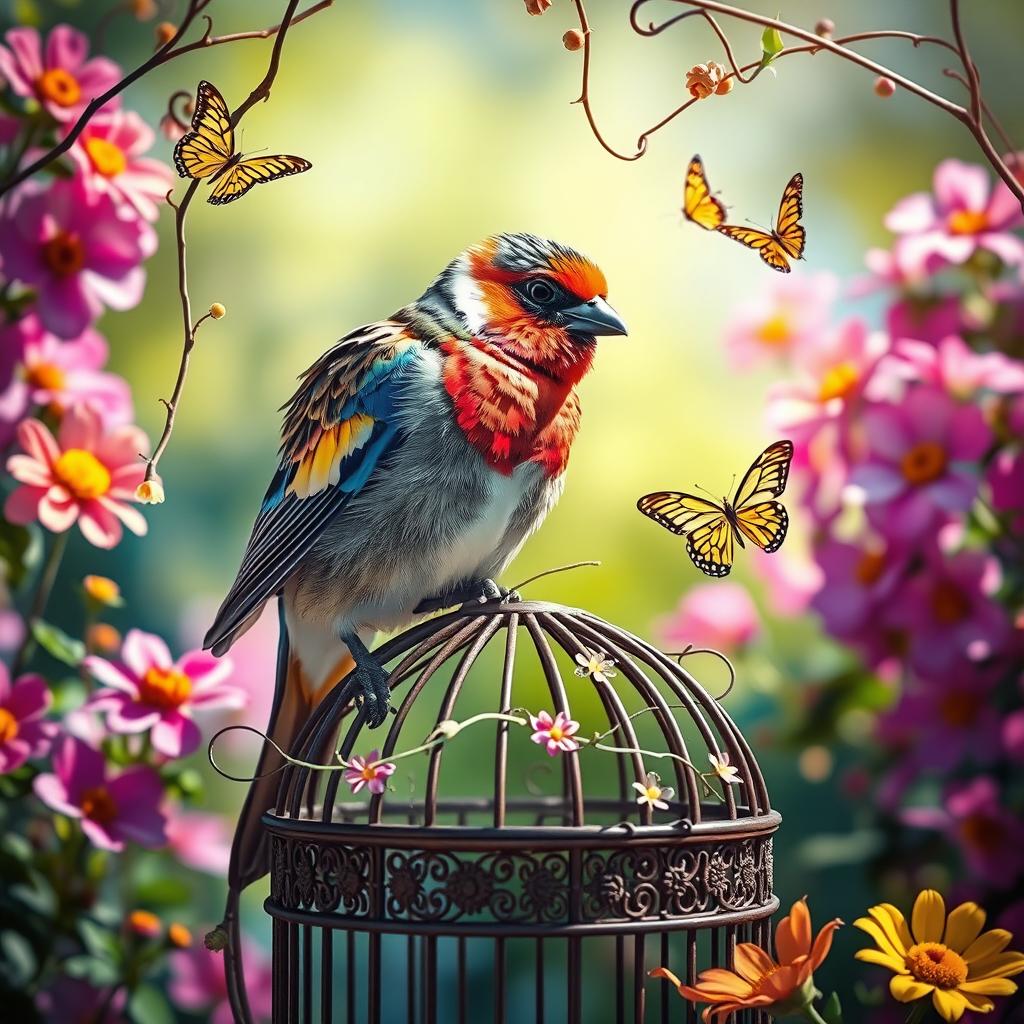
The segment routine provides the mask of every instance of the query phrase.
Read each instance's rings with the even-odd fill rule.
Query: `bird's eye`
[[[539,305],[544,305],[552,301],[555,296],[555,289],[547,282],[543,280],[537,279],[528,282],[525,289],[526,294],[531,301]]]

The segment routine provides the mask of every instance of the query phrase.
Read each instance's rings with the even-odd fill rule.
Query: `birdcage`
[[[779,905],[772,888],[772,837],[779,824],[753,751],[720,704],[677,659],[585,611],[532,601],[478,604],[418,625],[384,644],[376,654],[390,671],[395,717],[370,734],[345,685],[336,688],[306,725],[292,757],[321,765],[379,747],[381,760],[422,743],[439,724],[504,710],[510,719],[480,719],[448,740],[398,764],[387,792],[354,798],[340,771],[320,772],[291,762],[283,772],[276,809],[262,819],[271,837],[271,892],[265,907],[273,922],[273,1019],[276,1024],[346,1024],[526,1022],[697,1021],[696,1011],[669,984],[648,978],[649,969],[666,964],[687,981],[709,966],[730,966],[737,942],[767,943],[770,918]],[[549,757],[513,719],[519,706],[536,711],[545,706],[581,721],[582,748]],[[665,811],[637,792],[653,770],[675,791]],[[738,776],[733,784],[707,775],[710,755],[727,755]],[[737,1019],[752,1024],[769,1018],[748,1010]]]

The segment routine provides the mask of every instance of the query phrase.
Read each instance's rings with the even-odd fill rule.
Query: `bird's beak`
[[[563,310],[562,315],[565,319],[566,328],[571,332],[594,336],[628,335],[628,331],[625,323],[612,307],[600,296],[589,301]]]

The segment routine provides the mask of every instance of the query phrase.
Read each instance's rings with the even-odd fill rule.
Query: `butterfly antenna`
[[[717,501],[718,499],[710,490],[703,486],[699,484],[695,484],[695,489],[702,491],[710,496],[713,500]]]

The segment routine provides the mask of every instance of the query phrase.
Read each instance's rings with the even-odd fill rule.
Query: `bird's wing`
[[[304,373],[298,390],[286,405],[279,465],[257,516],[237,577],[203,643],[218,654],[229,647],[236,631],[282,587],[327,524],[367,482],[385,454],[398,440],[396,405],[403,369],[417,358],[421,344],[401,322],[387,321],[365,326],[345,337]]]

